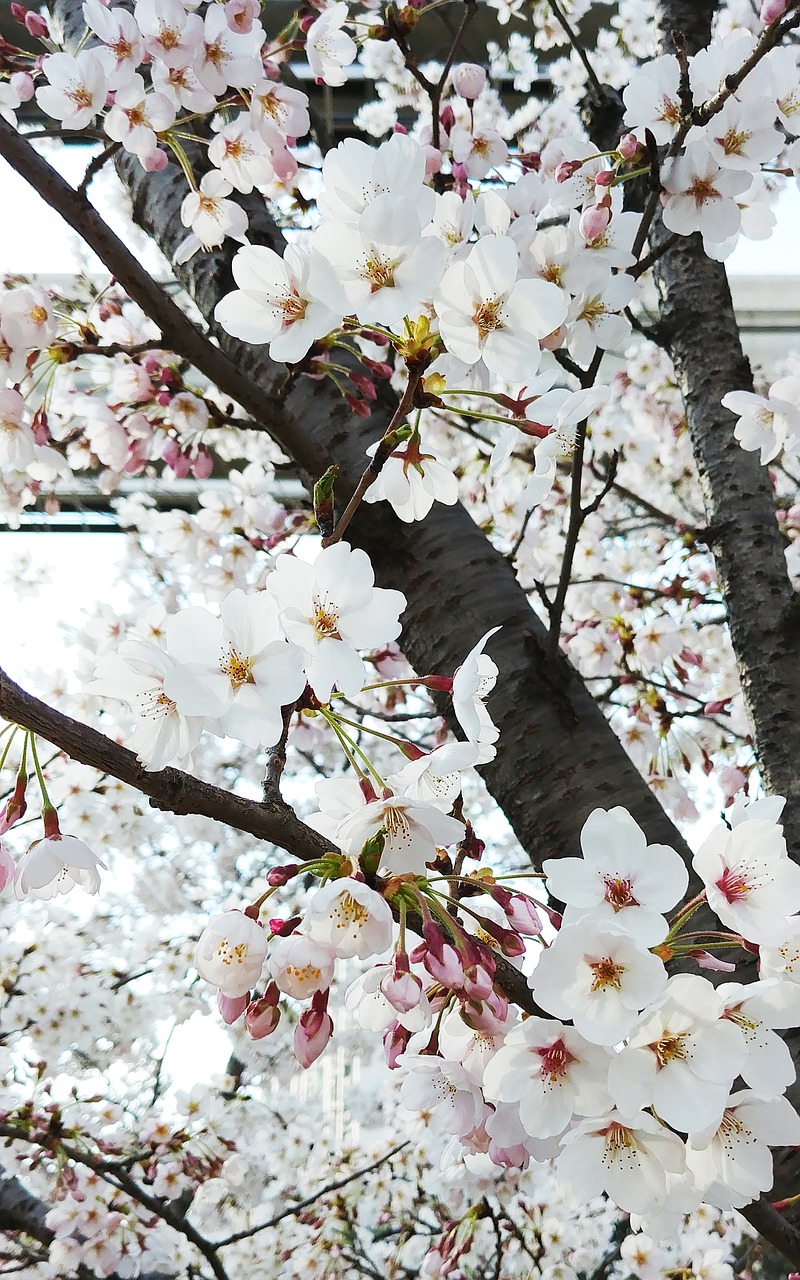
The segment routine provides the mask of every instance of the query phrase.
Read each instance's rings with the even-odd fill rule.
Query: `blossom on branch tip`
[[[329,882],[314,892],[306,910],[301,931],[314,941],[332,947],[339,958],[357,957],[364,959],[387,950],[391,945],[393,933],[393,919],[389,905],[382,896],[362,882],[349,878],[340,878]]]
[[[435,860],[437,847],[444,847],[458,843],[466,833],[464,823],[443,813],[433,805],[405,796],[390,796],[367,804],[342,822],[338,834],[343,846],[356,855],[367,841],[380,834],[385,838],[379,864],[396,875],[411,873],[425,875],[425,863]]]
[[[218,988],[221,994],[231,999],[238,999],[249,993],[259,980],[267,950],[267,933],[259,923],[237,908],[211,916],[198,941],[195,956],[195,966],[202,977]]]
[[[215,318],[225,331],[249,343],[268,343],[271,359],[294,364],[302,359],[315,341],[334,330],[342,319],[342,312],[336,313],[313,296],[308,281],[315,255],[289,244],[283,258],[265,246],[247,245],[237,251],[232,264],[232,274],[239,289],[225,295],[215,306]]]
[[[94,895],[100,888],[100,870],[107,870],[106,865],[76,836],[59,834],[44,837],[32,843],[17,864],[14,881],[14,893],[18,900],[29,896],[44,900],[68,893],[75,885]]]
[[[688,883],[688,870],[677,852],[666,845],[648,845],[643,832],[626,809],[617,807],[608,811],[596,808],[588,817],[581,832],[582,858],[549,859],[543,863],[550,893],[567,904],[563,923],[571,924],[587,916],[628,933],[640,944],[649,947],[662,941],[669,929],[664,913],[673,908],[685,894]]]
[[[401,630],[399,616],[406,607],[406,597],[399,591],[374,587],[374,571],[364,550],[352,549],[347,542],[338,542],[322,550],[312,565],[291,556],[280,556],[267,581],[267,589],[277,603],[285,633],[306,654],[305,669],[308,680],[317,698],[324,703],[329,702],[334,686],[350,698],[360,692],[365,680],[364,664],[357,650],[378,648],[397,638]]]

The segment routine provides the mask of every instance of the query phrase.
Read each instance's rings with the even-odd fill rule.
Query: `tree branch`
[[[132,752],[96,730],[61,713],[24,691],[0,669],[0,716],[10,722],[19,724],[57,746],[73,759],[108,774],[146,794],[154,808],[178,814],[200,814],[274,844],[296,858],[318,857],[331,850],[331,844],[299,820],[290,807],[275,797],[262,804],[219,788],[174,768],[154,772],[146,769]]]

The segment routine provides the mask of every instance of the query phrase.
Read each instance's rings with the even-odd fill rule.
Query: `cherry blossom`
[[[328,702],[334,687],[351,697],[363,688],[365,677],[364,664],[357,650],[377,648],[400,635],[399,615],[406,606],[405,597],[398,591],[373,587],[374,575],[367,555],[360,549],[354,550],[344,541],[322,550],[312,566],[294,557],[280,556],[268,581],[268,589],[277,603],[286,635],[306,653],[305,671],[309,682],[320,702]]]
[[[690,144],[682,155],[671,162],[661,178],[667,195],[662,217],[668,229],[685,236],[699,230],[707,242],[714,244],[728,239],[739,230],[741,215],[734,197],[745,191],[750,181],[748,174],[729,168],[721,168],[709,148],[701,141]]]
[[[232,264],[232,272],[239,289],[224,296],[215,308],[215,318],[227,332],[250,343],[269,343],[270,358],[295,364],[305,355],[315,340],[327,334],[337,326],[342,317],[314,298],[309,290],[308,281],[314,257],[292,245],[288,245],[283,258],[265,246],[248,245],[237,251]]]
[[[552,944],[541,954],[530,981],[537,1004],[556,1017],[570,1019],[585,1038],[595,1044],[614,1045],[628,1034],[642,1011],[662,993],[668,977],[660,959],[642,948],[626,934],[593,921],[563,927]]]
[[[566,305],[562,291],[547,281],[518,279],[518,255],[513,241],[506,237],[486,236],[481,239],[464,261],[455,263],[446,271],[434,300],[442,335],[451,352],[470,365],[482,358],[489,369],[510,381],[520,381],[537,370],[540,349],[537,341],[557,329],[566,317]]]
[[[478,1087],[459,1063],[439,1058],[407,1053],[400,1056],[399,1062],[406,1072],[400,1094],[402,1105],[414,1110],[429,1109],[435,1111],[437,1120],[446,1132],[464,1135],[476,1128],[486,1114],[486,1107]]]
[[[87,691],[106,697],[119,698],[128,702],[137,720],[134,732],[138,759],[150,769],[162,769],[175,760],[187,760],[197,745],[205,723],[203,716],[187,717],[179,711],[176,702],[164,692],[165,676],[177,666],[165,650],[149,642],[130,638],[122,643],[116,653],[105,656],[97,664],[94,681],[87,687]]]
[[[483,651],[488,640],[499,631],[501,627],[495,627],[488,630],[469,653],[454,674],[452,687],[453,711],[467,738],[481,748],[480,762],[492,758],[482,753],[491,748],[499,735],[484,705],[484,700],[494,687],[498,673],[498,667]]]
[[[299,697],[305,685],[302,654],[297,646],[287,643],[281,631],[274,599],[265,591],[248,596],[238,588],[223,600],[219,619],[200,606],[192,606],[169,618],[166,628],[167,645],[176,665],[164,676],[164,692],[185,716],[202,716],[216,723],[215,728],[253,746],[271,746],[279,739],[283,727],[281,708]]]
[[[548,891],[567,904],[564,922],[569,925],[589,915],[596,921],[603,921],[628,933],[640,944],[650,947],[663,940],[668,928],[664,913],[673,908],[684,895],[688,884],[688,872],[680,856],[667,845],[647,845],[645,834],[627,811],[619,807],[609,811],[593,810],[580,833],[583,859],[567,858],[545,861],[542,867],[548,879]]]
[[[704,1128],[721,1116],[734,1080],[742,1070],[747,1054],[746,1042],[737,1024],[723,1018],[723,1002],[708,980],[688,973],[671,977],[656,1007],[633,1029],[624,1048],[614,1058],[609,1071],[608,1086],[618,1108],[625,1114],[652,1105],[657,1116],[673,1127],[687,1132]]]
[[[405,796],[390,795],[383,799],[368,803],[342,822],[338,830],[339,838],[346,849],[354,854],[359,852],[365,842],[380,834],[385,838],[380,864],[397,876],[408,872],[425,875],[425,864],[435,858],[436,848],[455,844],[463,838],[466,830],[462,822],[443,813],[433,805]]]
[[[483,1088],[486,1099],[518,1104],[520,1124],[529,1136],[540,1138],[559,1135],[568,1127],[574,1115],[598,1115],[610,1110],[611,1100],[605,1082],[611,1057],[609,1051],[589,1042],[575,1030],[553,1019],[530,1017],[509,1033],[503,1044],[486,1067],[483,1076]]]
[[[195,957],[195,965],[202,977],[217,987],[223,995],[233,999],[247,994],[259,980],[267,950],[267,934],[258,922],[239,910],[230,910],[211,917],[198,942]]]
[[[339,958],[357,956],[362,959],[384,951],[391,945],[393,930],[392,914],[386,900],[362,882],[347,878],[330,881],[315,893],[304,918],[303,931],[312,939],[332,947]]]
[[[559,1178],[576,1203],[585,1203],[603,1190],[622,1208],[632,1213],[646,1214],[660,1205],[666,1197],[668,1173],[683,1174],[686,1161],[684,1145],[678,1137],[646,1112],[621,1117],[618,1113],[611,1112],[602,1118],[582,1121],[563,1138],[561,1153],[556,1163]]]
[[[452,507],[458,500],[458,481],[446,461],[426,447],[423,451],[418,435],[412,437],[400,448],[392,452],[364,496],[364,502],[371,503],[383,500],[388,501],[399,518],[406,523],[424,519],[436,500]],[[367,449],[368,456],[373,456],[378,447],[377,443]]]
[[[106,78],[102,61],[94,51],[85,49],[73,57],[66,53],[54,53],[44,59],[43,69],[49,83],[36,90],[37,103],[46,114],[60,120],[64,128],[76,130],[90,124],[105,105],[106,89]]]
[[[347,79],[344,69],[354,61],[358,51],[354,40],[342,29],[349,16],[348,4],[342,0],[326,8],[306,31],[306,51],[311,69],[317,79],[333,87],[345,84]]]
[[[686,1153],[687,1164],[706,1200],[721,1207],[742,1207],[772,1185],[773,1165],[770,1147],[800,1142],[800,1117],[786,1098],[764,1099],[748,1090],[733,1093],[721,1121],[690,1135]]]
[[[14,881],[14,893],[17,898],[33,897],[46,901],[69,892],[76,884],[90,894],[98,893],[100,886],[100,870],[107,870],[105,864],[77,837],[58,833],[35,841],[29,847],[17,864]]]
[[[729,829],[724,823],[715,827],[694,856],[692,865],[705,884],[709,904],[723,924],[740,933],[749,941],[775,946],[784,941],[790,929],[786,916],[800,910],[800,868],[789,859],[781,826],[772,821],[753,816]]]
[[[297,999],[305,999],[328,988],[333,975],[336,953],[332,946],[314,940],[304,935],[296,933],[273,941],[269,949],[268,964],[271,975],[280,990]]]
[[[723,397],[721,403],[734,413],[740,415],[733,434],[745,450],[760,450],[760,460],[763,465],[777,457],[785,447],[794,448],[800,441],[800,378],[792,376],[774,382],[767,397],[744,391],[731,391]]]

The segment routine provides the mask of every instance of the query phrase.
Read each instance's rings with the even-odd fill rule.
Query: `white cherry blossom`
[[[274,599],[264,591],[248,596],[239,588],[224,598],[219,619],[200,606],[191,606],[168,619],[166,627],[167,645],[176,665],[165,675],[164,690],[184,715],[206,717],[218,732],[235,737],[252,747],[273,745],[279,739],[283,726],[281,708],[297,699],[304,690],[303,655],[295,645],[287,643],[282,633]]]
[[[191,235],[179,246],[175,256],[175,262],[185,261],[201,247],[207,251],[221,244],[228,237],[245,242],[248,225],[248,217],[244,209],[237,203],[227,199],[233,189],[231,183],[226,180],[217,169],[203,175],[198,190],[190,191],[181,204],[181,219],[184,225],[191,229]]]
[[[766,1100],[745,1089],[732,1095],[721,1121],[706,1129],[690,1135],[686,1154],[688,1166],[705,1200],[722,1208],[743,1206],[771,1187],[773,1179],[773,1164],[770,1146],[800,1145],[800,1116],[785,1097]]]
[[[339,838],[345,850],[355,855],[359,852],[365,842],[382,833],[385,841],[380,864],[397,876],[406,873],[425,874],[425,864],[435,858],[437,848],[455,844],[464,837],[465,828],[462,822],[443,813],[433,805],[404,796],[391,796],[368,803],[342,822],[338,830]]]
[[[344,878],[330,881],[315,892],[305,913],[302,930],[310,939],[331,946],[339,958],[357,957],[364,959],[387,950],[392,941],[393,929],[392,913],[385,899],[361,881]]]
[[[647,845],[646,836],[627,810],[617,807],[608,811],[596,808],[588,817],[581,833],[583,859],[571,858],[549,859],[543,863],[550,893],[567,904],[563,922],[572,924],[588,915],[595,921],[613,925],[629,934],[644,946],[652,946],[662,941],[668,928],[664,913],[674,907],[685,894],[688,883],[688,871],[679,854],[667,845]]]
[[[60,833],[34,841],[18,861],[14,879],[14,894],[19,900],[28,896],[46,901],[67,893],[77,885],[90,894],[97,894],[100,886],[100,870],[107,870],[105,864],[77,837]]]
[[[215,308],[215,318],[225,331],[250,343],[268,343],[271,359],[294,364],[303,358],[313,343],[336,328],[342,317],[314,297],[309,287],[309,275],[314,256],[295,245],[288,245],[283,258],[265,246],[247,245],[237,251],[232,264],[232,272],[239,289],[224,296]]]
[[[294,933],[286,937],[279,937],[272,942],[269,949],[268,966],[273,979],[280,990],[296,999],[305,999],[329,987],[334,972],[336,953],[332,946],[312,940],[304,934]]]
[[[397,638],[401,630],[399,615],[406,606],[405,597],[398,591],[374,587],[374,575],[368,556],[360,549],[352,550],[347,542],[338,542],[322,551],[312,565],[293,557],[280,556],[267,583],[267,588],[277,602],[286,635],[303,649],[306,655],[305,668],[309,683],[320,701],[329,702],[334,686],[351,698],[362,689],[365,678],[364,664],[357,650],[377,648]]]
[[[716,990],[724,1005],[724,1017],[739,1028],[747,1048],[747,1057],[739,1073],[746,1084],[763,1097],[778,1096],[794,1082],[796,1073],[789,1046],[775,1031],[800,1025],[800,989],[795,983],[766,978],[760,981],[746,984],[734,982],[721,984]]]
[[[789,933],[788,915],[800,910],[800,867],[789,858],[781,826],[771,821],[755,817],[735,825],[731,831],[722,823],[713,829],[693,858],[693,867],[705,884],[709,905],[725,926],[743,935],[748,941],[771,946],[780,945]]]
[[[344,69],[354,61],[358,52],[356,42],[342,29],[349,16],[348,4],[343,0],[339,2],[329,5],[311,25],[306,34],[306,51],[310,67],[318,82],[323,82],[333,87],[341,86],[347,82],[347,75]]]
[[[750,184],[750,174],[737,170],[721,167],[704,142],[698,141],[687,147],[683,153],[669,163],[662,174],[662,183],[667,196],[663,209],[663,222],[668,229],[681,235],[688,235],[699,230],[705,241],[716,244],[737,234],[741,221],[741,213],[734,197],[745,191]]]
[[[486,1067],[483,1079],[484,1095],[490,1100],[518,1104],[520,1121],[528,1136],[542,1138],[559,1135],[567,1128],[574,1116],[597,1115],[608,1111],[613,1103],[605,1085],[611,1056],[609,1051],[589,1042],[573,1028],[551,1019],[529,1017],[509,1033],[503,1044]]]
[[[44,60],[42,67],[49,83],[36,89],[36,100],[43,112],[60,121],[64,129],[77,130],[90,124],[105,105],[106,93],[106,73],[100,57],[95,51],[85,49],[74,56],[60,52],[49,55]]]
[[[471,365],[482,358],[488,369],[509,381],[521,381],[536,372],[540,358],[539,340],[559,328],[566,316],[567,307],[563,293],[558,287],[543,280],[518,279],[519,260],[514,242],[508,237],[487,236],[480,239],[464,261],[455,263],[446,271],[434,299],[442,336],[450,352]]]
[[[487,631],[469,653],[454,674],[452,691],[453,711],[467,738],[484,749],[492,748],[492,754],[479,756],[478,764],[494,757],[493,746],[499,736],[499,731],[493,723],[483,701],[493,689],[498,675],[498,667],[483,651],[488,640],[501,629],[497,626]]]
[[[436,501],[453,506],[458,500],[458,482],[449,464],[427,447],[423,449],[417,435],[392,452],[364,496],[364,502],[371,503],[387,500],[404,524],[424,519]],[[367,455],[373,456],[378,447],[377,443],[367,448]]]
[[[205,723],[203,716],[187,717],[180,712],[175,702],[164,692],[164,679],[176,664],[165,650],[147,641],[131,638],[122,643],[116,653],[105,656],[97,664],[94,681],[87,686],[87,692],[126,701],[136,717],[135,742],[138,758],[149,769],[160,770],[176,760],[185,761],[196,747]]]
[[[222,995],[235,999],[248,993],[259,980],[267,949],[267,933],[259,923],[240,910],[233,909],[212,916],[201,935],[196,948],[195,965],[202,977],[218,988]]]
[[[409,1109],[434,1111],[438,1122],[445,1132],[464,1136],[477,1127],[487,1112],[480,1090],[460,1063],[449,1061],[438,1056],[426,1056],[410,1053],[400,1055],[399,1063],[406,1072],[400,1092],[400,1101]]]
[[[760,460],[763,465],[774,460],[786,446],[795,447],[800,441],[800,376],[790,376],[773,382],[767,397],[746,391],[732,391],[723,396],[721,404],[739,416],[733,435],[744,449],[751,451],[760,450]]]
[[[626,1046],[614,1058],[609,1071],[608,1086],[620,1112],[638,1111],[652,1105],[656,1114],[669,1125],[684,1132],[702,1128],[720,1119],[732,1086],[745,1061],[748,1052],[740,1028],[723,1017],[723,1001],[706,979],[692,974],[680,974],[670,978],[659,1002],[631,1032]]]
[[[667,981],[666,969],[658,957],[643,949],[627,934],[584,919],[578,924],[562,927],[553,943],[543,951],[529,980],[537,1004],[558,1018],[570,1019],[585,1038],[595,1044],[614,1045],[628,1034],[642,1011],[662,993]]]
[[[585,1204],[603,1191],[621,1208],[631,1213],[646,1214],[659,1207],[666,1197],[668,1173],[679,1174],[685,1170],[685,1148],[680,1138],[645,1112],[624,1117],[613,1111],[602,1118],[582,1121],[564,1137],[556,1166],[559,1181],[575,1202]]]
[[[436,748],[431,752],[409,762],[388,779],[395,790],[412,798],[432,804],[446,812],[450,811],[462,788],[461,773],[479,762],[486,762],[488,747],[481,748],[473,742],[451,742]]]

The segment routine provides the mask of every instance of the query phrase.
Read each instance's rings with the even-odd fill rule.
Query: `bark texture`
[[[654,272],[660,296],[661,329],[675,367],[704,496],[709,541],[713,551],[762,776],[768,792],[788,797],[784,820],[788,845],[795,858],[800,854],[800,601],[789,581],[768,473],[756,454],[744,451],[733,437],[734,415],[720,404],[722,396],[734,389],[753,390],[752,373],[742,348],[724,266],[704,255],[700,235],[680,238],[656,263]],[[715,4],[707,0],[662,0],[659,7],[660,53],[674,53],[676,33],[685,40],[690,55],[708,43]],[[659,248],[669,236],[658,219],[651,236],[652,248]]]

